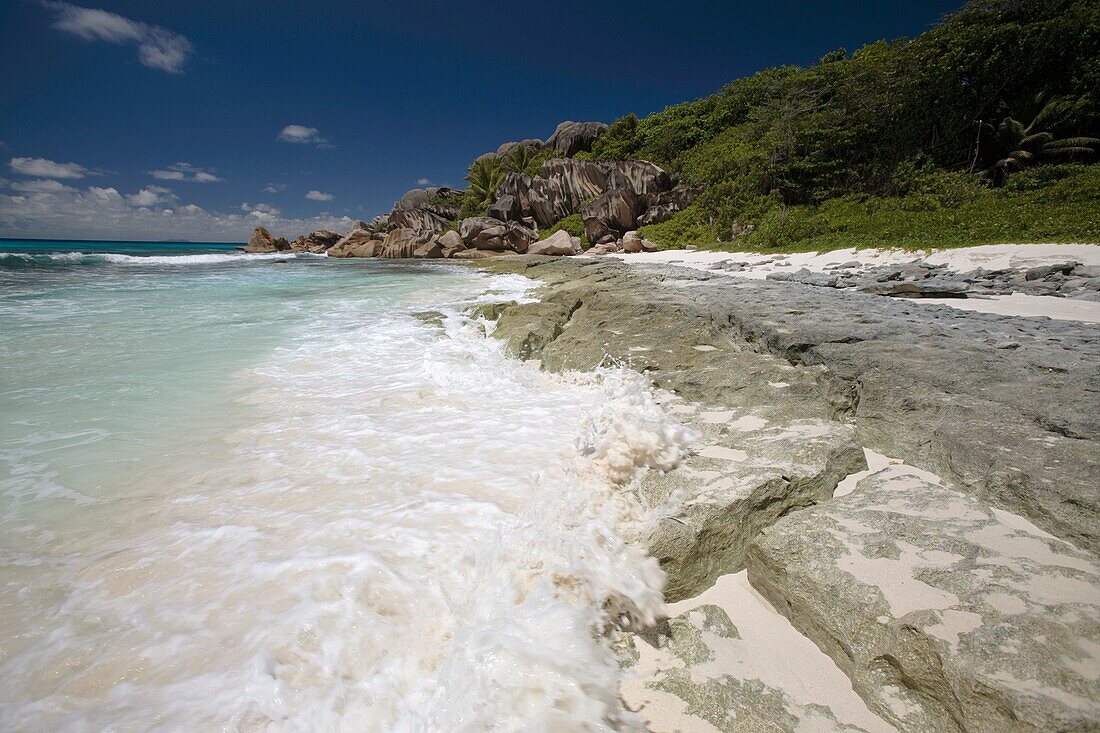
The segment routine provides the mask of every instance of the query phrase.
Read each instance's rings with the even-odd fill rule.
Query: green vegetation
[[[507,172],[519,173],[537,177],[544,162],[554,156],[554,151],[550,148],[546,148],[537,153],[529,145],[518,145],[502,159],[503,166]]]
[[[487,208],[496,200],[497,192],[507,173],[516,173],[537,176],[544,162],[554,156],[553,150],[548,148],[537,153],[528,145],[519,145],[502,158],[492,155],[486,155],[479,158],[471,165],[465,178],[468,184],[463,196],[461,204],[460,218],[484,216]]]
[[[641,120],[631,114],[614,122],[592,150],[593,159],[645,158],[667,168],[688,185],[707,187],[695,205],[667,222],[642,229],[645,236],[667,246],[735,238],[738,249],[883,245],[922,247],[1009,241],[1100,241],[1095,212],[1100,208],[1100,179],[1093,168],[1042,164],[1095,161],[1100,102],[1088,94],[1100,88],[1100,5],[1093,0],[975,0],[914,41],[879,41],[849,55],[842,49],[828,54],[815,67],[777,67],[734,82],[710,97],[671,107]]]
[[[461,209],[460,218],[483,216],[487,208],[494,202],[497,190],[502,182],[506,172],[500,159],[494,155],[479,158],[472,164],[465,179],[468,185],[464,194]]]
[[[1074,115],[1081,110],[1088,99],[1084,97],[1075,102],[1063,99],[1055,99],[1043,104],[1043,95],[1039,94],[1034,101],[1039,110],[1028,125],[1010,117],[1005,117],[995,129],[992,125],[985,125],[986,136],[992,139],[998,159],[985,173],[997,185],[1004,185],[1010,173],[1044,162],[1090,157],[1100,139],[1085,136],[1057,138],[1056,134],[1061,123],[1073,119]]]
[[[696,204],[674,214],[669,220],[662,223],[639,228],[639,234],[644,238],[652,241],[663,247],[672,248],[683,243],[708,243],[717,242],[718,234],[705,212]]]
[[[1100,166],[1065,165],[1032,168],[1012,176],[1002,188],[991,188],[973,176],[959,172],[930,175],[928,166],[904,196],[846,196],[830,199],[818,205],[776,205],[763,215],[755,229],[730,242],[719,243],[690,220],[702,216],[693,206],[662,224],[642,228],[639,233],[667,248],[692,241],[706,248],[745,251],[787,252],[861,247],[942,248],[1009,242],[1100,242]]]

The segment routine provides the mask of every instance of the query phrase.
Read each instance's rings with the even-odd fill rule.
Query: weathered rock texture
[[[608,126],[601,122],[579,122],[566,121],[559,124],[552,135],[546,140],[546,145],[554,149],[563,156],[570,157],[577,153],[590,150],[595,142],[606,130]]]
[[[638,268],[605,260],[518,262],[507,266],[556,283],[543,302],[560,306],[553,320],[528,319],[521,305],[501,316],[502,335],[529,343],[546,366],[588,368],[608,357],[620,357],[651,373],[658,384],[671,386],[688,400],[718,405],[739,387],[723,352],[700,354],[684,344],[685,337],[706,345],[728,340],[742,348],[780,357],[791,365],[816,368],[816,395],[834,416],[852,420],[861,444],[940,475],[957,489],[1024,516],[1046,530],[1092,552],[1100,549],[1100,412],[1096,408],[1100,384],[1100,345],[1093,327],[1078,323],[961,312],[947,307],[917,305],[866,294],[785,283],[739,280],[671,267]],[[662,345],[650,351],[632,351],[640,339]],[[517,334],[527,327],[540,333],[529,338]]]
[[[284,251],[289,249],[289,244],[285,238],[281,237],[277,238],[273,237],[267,229],[263,227],[256,227],[243,251],[250,253],[267,253],[279,251]]]
[[[886,471],[863,480],[850,495],[792,514],[765,531],[750,548],[749,576],[752,584],[839,664],[874,711],[904,731],[968,731],[1040,732],[1100,730],[1100,569],[1095,558],[1007,513],[904,470]]]
[[[458,217],[462,194],[460,190],[443,187],[429,187],[407,191],[396,204],[388,217],[389,228],[404,228],[413,230],[417,235],[424,234],[440,233],[447,230],[451,222]]]
[[[647,506],[673,506],[647,543],[668,574],[668,600],[701,597],[696,611],[618,645],[626,666],[657,660],[639,695],[665,695],[693,724],[724,731],[877,730],[981,732],[1100,730],[1100,571],[1097,567],[1097,409],[1100,345],[1092,328],[1080,324],[979,314],[809,285],[716,277],[674,267],[631,267],[617,261],[516,258],[488,264],[493,270],[524,273],[546,282],[541,302],[504,307],[495,332],[519,357],[540,359],[547,369],[586,369],[616,360],[627,363],[676,393],[665,408],[701,433],[695,454],[672,474],[648,474],[637,489]],[[797,686],[771,685],[745,675],[746,652],[729,617],[700,601],[747,564],[751,581],[850,677],[856,690],[877,715],[856,715],[795,694]],[[845,497],[831,498],[840,477],[864,466],[860,443],[938,473],[950,484],[943,487],[918,469],[903,467],[874,474]]]
[[[671,600],[692,596],[706,589],[720,575],[743,569],[747,543],[764,527],[789,512],[828,498],[842,477],[866,465],[852,427],[832,420],[831,405],[818,394],[819,369],[790,366],[785,360],[749,349],[733,339],[721,315],[680,287],[656,286],[653,280],[610,263],[590,261],[570,268],[545,268],[533,262],[506,265],[553,282],[540,302],[515,305],[503,310],[494,332],[520,358],[538,358],[549,369],[588,369],[612,361],[624,362],[652,377],[659,386],[675,391],[686,403],[675,406],[676,416],[701,432],[700,448],[675,475],[649,474],[640,488],[647,503],[656,507],[677,492],[687,495],[678,513],[661,520],[648,546],[668,574],[666,597]]]
[[[864,292],[897,297],[961,297],[1015,293],[1052,296],[1095,301],[1100,299],[1100,268],[1086,266],[1074,261],[1070,261],[1026,269],[1008,268],[993,270],[977,269],[965,272],[952,272],[947,264],[934,264],[918,259],[908,263],[873,266],[867,267],[857,261],[825,267],[829,272],[813,272],[806,268],[788,272],[773,272],[766,275],[769,280],[794,282],[821,287],[857,289]],[[732,269],[727,263],[721,263],[713,269]]]
[[[336,244],[342,237],[338,233],[327,230],[320,230],[307,235],[301,236],[291,241],[289,247],[291,251],[315,253],[316,254],[323,253]]]

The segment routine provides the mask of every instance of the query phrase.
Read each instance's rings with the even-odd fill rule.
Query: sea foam
[[[238,406],[249,416],[201,461],[207,469],[183,479],[163,500],[129,506],[128,530],[100,546],[68,552],[57,569],[66,592],[57,598],[57,578],[27,581],[27,594],[53,594],[28,642],[0,664],[6,683],[0,720],[6,730],[516,731],[632,731],[637,724],[618,702],[618,668],[601,634],[612,624],[645,625],[661,617],[663,573],[636,541],[650,531],[653,514],[632,491],[639,468],[673,468],[694,436],[663,414],[646,379],[623,368],[555,376],[513,359],[461,310],[472,301],[526,299],[529,280],[494,278],[483,296],[441,294],[441,326],[411,316],[411,302],[365,316],[357,299],[336,300],[324,313],[304,312],[293,336],[261,364],[233,376],[248,387]]]

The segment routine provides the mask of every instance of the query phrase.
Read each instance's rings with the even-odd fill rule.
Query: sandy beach
[[[804,268],[812,272],[824,273],[848,262],[860,267],[907,263],[920,260],[933,264],[945,264],[954,272],[966,272],[980,268],[991,270],[1010,268],[1023,269],[1070,261],[1089,266],[1100,266],[1100,244],[1002,244],[939,250],[927,252],[892,249],[846,249],[778,255],[742,252],[722,252],[698,250],[669,250],[631,254],[610,255],[634,264],[673,264],[719,274],[752,279],[766,279],[770,273],[795,271]],[[1087,301],[1015,293],[1009,294],[962,298],[919,298],[912,301],[926,305],[939,304],[970,311],[1029,317],[1046,317],[1058,320],[1071,320],[1089,323],[1100,323],[1100,303]],[[729,262],[747,263],[740,272],[726,272],[713,266]]]

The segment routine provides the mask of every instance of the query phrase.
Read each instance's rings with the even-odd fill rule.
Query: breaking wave
[[[90,547],[70,540],[67,550],[21,556],[21,597],[14,607],[29,630],[0,666],[7,688],[0,701],[0,724],[5,730],[88,730],[621,731],[641,729],[618,698],[619,669],[602,634],[610,625],[648,625],[663,614],[663,572],[637,541],[650,532],[659,508],[644,506],[633,489],[640,470],[674,468],[694,437],[662,411],[646,378],[621,368],[554,376],[508,356],[499,342],[484,335],[492,325],[462,315],[474,301],[524,299],[530,281],[504,276],[473,297],[438,287],[431,317],[414,317],[425,301],[405,295],[366,313],[361,299],[340,296],[302,317],[289,339],[262,362],[233,376],[248,389],[227,412],[219,449],[201,455],[201,472],[130,477],[153,486],[178,481],[170,490],[119,509],[124,528]]]
[[[284,259],[313,258],[326,256],[317,254],[290,252],[283,253],[247,254],[242,252],[164,255],[133,255],[112,253],[72,252],[33,253],[27,252],[0,252],[0,267],[12,268],[29,267],[46,267],[56,265],[87,265],[104,264],[127,265],[171,265],[176,266],[199,265],[211,265],[233,263],[243,263]]]

